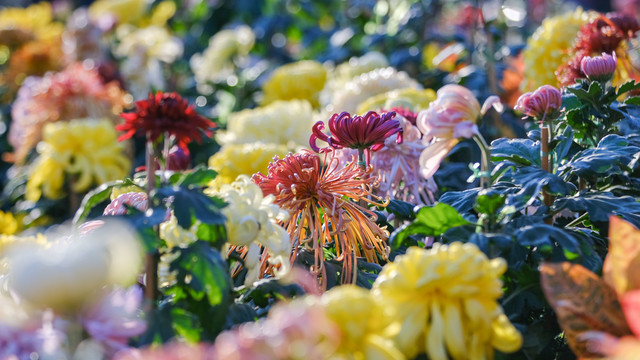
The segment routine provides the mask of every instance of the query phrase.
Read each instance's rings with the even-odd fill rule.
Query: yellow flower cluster
[[[403,88],[387,92],[371,97],[360,104],[357,110],[357,114],[364,114],[369,111],[377,111],[381,109],[389,110],[395,107],[402,107],[415,112],[428,108],[430,103],[436,99],[436,92],[431,89]]]
[[[395,338],[398,348],[410,358],[420,353],[426,353],[432,360],[461,359],[493,359],[494,348],[504,352],[513,352],[520,348],[523,337],[508,320],[497,300],[502,294],[502,282],[499,277],[506,271],[506,262],[499,258],[490,260],[473,244],[453,243],[449,245],[435,244],[431,250],[410,248],[405,255],[397,257],[394,262],[386,265],[380,273],[372,288],[373,295],[395,310],[395,318],[402,323],[401,329]]]
[[[269,253],[269,264],[281,266],[276,275],[281,276],[289,270],[289,257],[291,250],[289,235],[278,223],[286,220],[290,214],[273,203],[275,198],[271,195],[264,197],[261,188],[252,182],[248,176],[242,174],[231,184],[221,186],[219,190],[210,192],[214,195],[220,196],[228,205],[221,210],[227,219],[226,226],[228,237],[228,244],[236,246],[249,246],[248,256],[252,257],[245,259],[245,265],[248,269],[245,283],[248,287],[260,278],[260,262],[259,247],[263,245]]]
[[[583,11],[579,6],[575,11],[545,19],[540,26],[529,39],[523,54],[525,66],[525,78],[522,83],[522,87],[524,91],[532,91],[543,85],[550,85],[559,86],[555,73],[559,66],[568,61],[570,57],[568,51],[571,47],[581,26],[587,22],[593,15],[593,13]]]
[[[263,104],[268,104],[278,100],[305,99],[315,107],[319,107],[319,93],[324,88],[327,77],[327,71],[321,64],[315,61],[306,60],[284,65],[276,69],[269,80],[263,86]]]
[[[10,235],[15,234],[18,230],[19,226],[18,222],[12,213],[0,211],[0,235]]]
[[[227,131],[218,133],[217,138],[221,144],[262,142],[286,145],[291,148],[303,146],[308,146],[311,129],[313,125],[313,112],[310,104],[304,100],[291,100],[289,101],[277,101],[265,106],[252,109],[244,110],[230,114]]]
[[[0,34],[4,31],[9,31],[18,30],[23,31],[31,35],[37,40],[51,40],[58,39],[62,34],[64,27],[61,23],[53,22],[53,16],[50,2],[43,2],[24,8],[6,8],[0,11]],[[4,37],[0,36],[0,44],[3,44]]]
[[[246,175],[250,176],[259,171],[265,173],[267,172],[267,166],[274,156],[284,157],[289,151],[286,146],[277,144],[253,143],[251,144],[231,144],[223,146],[219,151],[209,158],[209,167],[218,172],[218,175],[210,186],[214,188],[223,184],[229,184],[235,180],[238,175]]]
[[[357,360],[376,359],[399,360],[406,358],[396,347],[390,337],[391,333],[394,329],[389,325],[392,318],[391,308],[376,299],[369,291],[354,285],[346,285],[333,288],[321,297],[320,304],[324,307],[329,319],[333,321],[340,330],[340,341],[335,354],[330,358],[335,359],[352,359]]]
[[[159,229],[159,237],[164,240],[169,248],[177,247],[187,247],[192,243],[198,240],[197,233],[197,229],[200,224],[200,222],[196,220],[188,230],[178,225],[176,216],[172,214],[169,220],[160,224]]]
[[[92,184],[99,184],[126,176],[130,168],[130,160],[123,154],[124,144],[117,141],[117,133],[111,121],[107,119],[78,119],[67,122],[50,123],[45,126],[43,133],[43,142],[37,147],[40,154],[34,165],[32,173],[27,183],[26,198],[32,201],[36,201],[43,195],[48,198],[56,198],[62,196],[62,189],[66,173],[73,177],[72,189],[76,192],[83,192],[88,190]]]
[[[228,77],[234,74],[235,70],[234,58],[247,56],[255,44],[255,36],[251,28],[245,25],[241,25],[234,29],[222,30],[218,32],[210,38],[208,46],[202,54],[198,53],[193,55],[190,62],[196,82],[199,88],[207,89],[207,83],[211,82],[214,83],[226,81]]]

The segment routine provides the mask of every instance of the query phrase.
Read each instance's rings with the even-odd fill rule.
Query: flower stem
[[[151,309],[155,309],[156,305],[156,300],[158,296],[157,277],[158,263],[159,257],[157,251],[153,251],[146,254],[145,261],[145,296]],[[147,188],[148,203],[150,208],[153,206],[152,201],[152,194],[155,187],[156,160],[155,155],[155,148],[152,140],[147,134],[146,153]]]
[[[541,127],[541,161],[542,169],[549,173],[553,173],[553,160],[552,155],[549,148],[550,134],[550,127],[546,125]],[[543,189],[543,196],[544,204],[549,208],[553,205],[554,199],[552,195],[548,193],[548,191]],[[553,223],[553,218],[545,218],[545,223],[549,225]]]
[[[481,187],[484,189],[488,189],[491,184],[491,177],[492,165],[491,160],[490,149],[483,136],[478,133],[473,136],[474,140],[480,149],[481,153],[481,173],[480,177]]]

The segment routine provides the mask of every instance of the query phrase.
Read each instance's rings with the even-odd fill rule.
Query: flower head
[[[12,213],[0,211],[0,235],[12,235],[17,232],[19,228],[19,224]]]
[[[399,111],[406,113],[404,114],[415,113],[428,107],[430,102],[436,99],[436,92],[431,89],[418,89],[411,87],[393,90],[370,97],[358,106],[358,113],[364,113],[370,110],[379,111],[377,110],[390,109],[392,110],[401,109],[395,113],[402,115]],[[415,117],[405,117],[415,125]]]
[[[409,248],[406,254],[395,258],[394,262],[386,264],[371,288],[374,296],[396,311],[395,316],[403,325],[395,340],[399,349],[411,359],[419,353],[426,353],[430,359],[447,359],[447,352],[454,358],[484,359],[493,357],[493,347],[505,353],[516,351],[522,345],[522,337],[505,315],[497,300],[502,294],[502,282],[499,277],[506,271],[506,262],[500,258],[490,260],[473,244],[453,243],[449,245],[441,245],[436,243],[432,249]]]
[[[582,58],[580,65],[581,70],[589,80],[594,81],[606,82],[612,79],[617,66],[617,59],[615,51],[610,55],[606,53],[602,53],[602,56],[593,56],[595,57],[586,56]]]
[[[262,104],[268,104],[278,100],[304,99],[308,101],[315,107],[319,106],[319,93],[324,87],[327,76],[327,70],[319,63],[314,61],[306,60],[284,65],[275,70],[270,78],[263,86],[264,98]]]
[[[526,115],[541,121],[550,120],[554,119],[562,105],[562,94],[558,89],[550,85],[543,85],[532,93],[530,92],[521,95],[518,100],[515,108]]]
[[[285,145],[255,142],[257,143],[235,144],[224,145],[219,151],[209,158],[209,167],[219,173],[213,181],[216,185],[228,184],[232,183],[240,175],[246,175],[250,176],[260,171],[267,172],[268,165],[274,156],[283,156],[287,154],[289,150]]]
[[[327,142],[331,148],[337,149],[346,148],[365,150],[366,160],[367,165],[370,159],[370,152],[374,152],[384,147],[385,140],[390,136],[396,134],[396,139],[398,143],[402,143],[402,129],[398,120],[394,120],[395,112],[389,112],[379,115],[373,111],[369,111],[363,116],[356,115],[352,117],[349,113],[343,112],[340,114],[335,114],[329,119],[328,124],[331,136],[328,136],[322,132],[324,125],[323,121],[318,121],[313,127],[312,134],[309,140],[309,144],[314,151],[321,152],[316,143],[317,139]],[[322,151],[328,151],[327,147]]]
[[[136,111],[131,113],[124,113],[120,116],[125,119],[125,123],[117,126],[115,129],[126,132],[117,139],[121,141],[130,138],[135,134],[146,135],[153,142],[165,133],[175,138],[179,147],[188,150],[187,144],[194,140],[201,142],[203,131],[207,136],[211,136],[211,128],[215,127],[214,123],[197,113],[194,108],[187,100],[183,99],[176,93],[166,93],[158,92],[154,95],[150,93],[148,99],[136,101]]]
[[[374,180],[353,162],[341,167],[333,156],[324,167],[320,158],[311,152],[304,150],[298,153],[287,155],[284,159],[276,158],[269,164],[267,176],[260,173],[254,174],[252,179],[262,190],[264,194],[276,196],[274,203],[289,211],[291,217],[284,224],[289,234],[294,250],[292,261],[296,257],[298,245],[304,245],[314,250],[315,260],[313,271],[317,276],[325,271],[323,264],[323,245],[335,241],[337,260],[343,262],[342,282],[352,282],[351,273],[354,268],[355,257],[365,256],[368,262],[378,262],[378,256],[386,259],[388,252],[385,242],[389,234],[379,227],[372,219],[374,213],[354,202],[360,200],[369,201],[367,188]]]
[[[15,37],[7,36],[9,32],[16,32],[16,30],[21,32],[26,36],[22,36],[25,41],[34,40],[32,39],[50,41],[59,39],[64,29],[63,23],[53,22],[53,13],[51,4],[48,2],[39,2],[41,3],[31,5],[25,8],[9,7],[5,8],[0,11],[0,44],[11,46],[21,45],[9,42],[5,44],[5,40],[10,40]]]
[[[118,196],[107,206],[103,212],[103,215],[108,216],[115,216],[127,214],[129,211],[127,205],[135,208],[141,212],[145,212],[148,208],[148,195],[144,192],[128,192]]]
[[[470,90],[459,85],[452,84],[444,86],[437,91],[437,99],[429,104],[429,108],[419,113],[417,121],[417,125],[426,141],[432,141],[421,154],[422,176],[427,179],[431,177],[439,167],[440,162],[458,142],[460,138],[470,138],[479,133],[476,123],[492,106],[501,111],[502,105],[498,97],[494,96],[487,98],[482,107]]]
[[[79,192],[87,191],[94,184],[101,184],[105,182],[120,179],[128,173],[130,168],[130,161],[124,154],[124,146],[116,140],[117,134],[110,120],[104,119],[77,119],[72,121],[48,124],[45,128],[43,141],[38,149],[40,154],[34,165],[33,171],[27,183],[26,197],[33,201],[37,201],[43,193],[46,198],[56,198],[61,195],[66,173],[77,176],[72,186],[74,191]]]

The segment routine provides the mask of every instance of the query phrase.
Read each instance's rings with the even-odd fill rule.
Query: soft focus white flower
[[[193,223],[190,229],[185,229],[178,225],[177,218],[172,213],[170,217],[167,221],[160,224],[159,229],[159,237],[164,240],[169,248],[172,248],[176,246],[181,247],[187,247],[192,243],[198,240],[197,231],[200,222],[197,220]]]
[[[8,255],[9,264],[8,285],[21,299],[41,308],[50,308],[62,312],[73,311],[94,300],[104,286],[115,285],[127,286],[135,281],[141,266],[140,246],[134,232],[122,223],[111,221],[102,224],[99,228],[68,236],[62,236],[51,242],[50,248],[44,249],[40,246],[28,245],[13,248]]]
[[[251,28],[245,25],[241,25],[234,29],[221,30],[210,38],[208,47],[201,53],[194,54],[190,61],[191,66],[199,89],[206,90],[206,83],[216,83],[226,81],[228,77],[234,74],[236,67],[234,63],[234,58],[237,57],[241,58],[247,55],[253,47],[255,41],[255,37]]]
[[[336,90],[326,110],[339,113],[345,111],[351,113],[356,113],[359,105],[366,100],[375,95],[396,89],[409,88],[422,89],[421,85],[402,71],[398,72],[395,68],[389,67],[376,69],[360,75],[348,82],[341,88]]]
[[[264,197],[261,189],[246,176],[239,176],[233,184],[221,186],[215,193],[229,204],[221,210],[227,219],[226,224],[229,244],[240,247],[248,245],[248,250],[245,263],[249,271],[246,282],[249,286],[258,279],[260,264],[259,245],[265,247],[269,254],[269,264],[281,266],[277,275],[281,275],[287,272],[289,268],[289,255],[291,250],[288,232],[277,223],[288,219],[288,212],[273,204],[274,196],[271,195]]]
[[[126,78],[129,85],[129,89],[133,95],[137,99],[146,97],[151,88],[158,90],[165,90],[164,77],[162,71],[161,62],[170,64],[183,54],[183,43],[176,37],[172,36],[166,28],[159,26],[151,26],[138,29],[123,25],[118,28],[118,36],[121,42],[113,51],[116,56],[124,59],[120,68],[122,75]]]
[[[309,139],[313,122],[312,107],[306,100],[290,100],[288,101],[277,101],[265,106],[233,113],[229,117],[228,126],[226,132],[219,132],[216,138],[222,144],[235,144],[260,142],[286,145],[292,148],[303,146],[308,146]]]

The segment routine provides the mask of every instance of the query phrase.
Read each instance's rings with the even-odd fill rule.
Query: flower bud
[[[181,171],[186,170],[190,167],[191,159],[189,151],[186,151],[175,144],[169,151],[168,155],[166,155],[166,160],[167,164],[166,166],[166,170],[175,171]]]
[[[562,96],[560,90],[550,85],[543,85],[532,93],[530,92],[521,95],[518,100],[515,108],[523,113],[540,121],[548,120],[556,116],[562,104]]]
[[[616,69],[617,63],[617,59],[615,51],[610,55],[603,52],[601,56],[589,57],[591,56],[585,56],[581,61],[580,66],[581,70],[589,80],[594,81],[605,82],[612,79]]]

